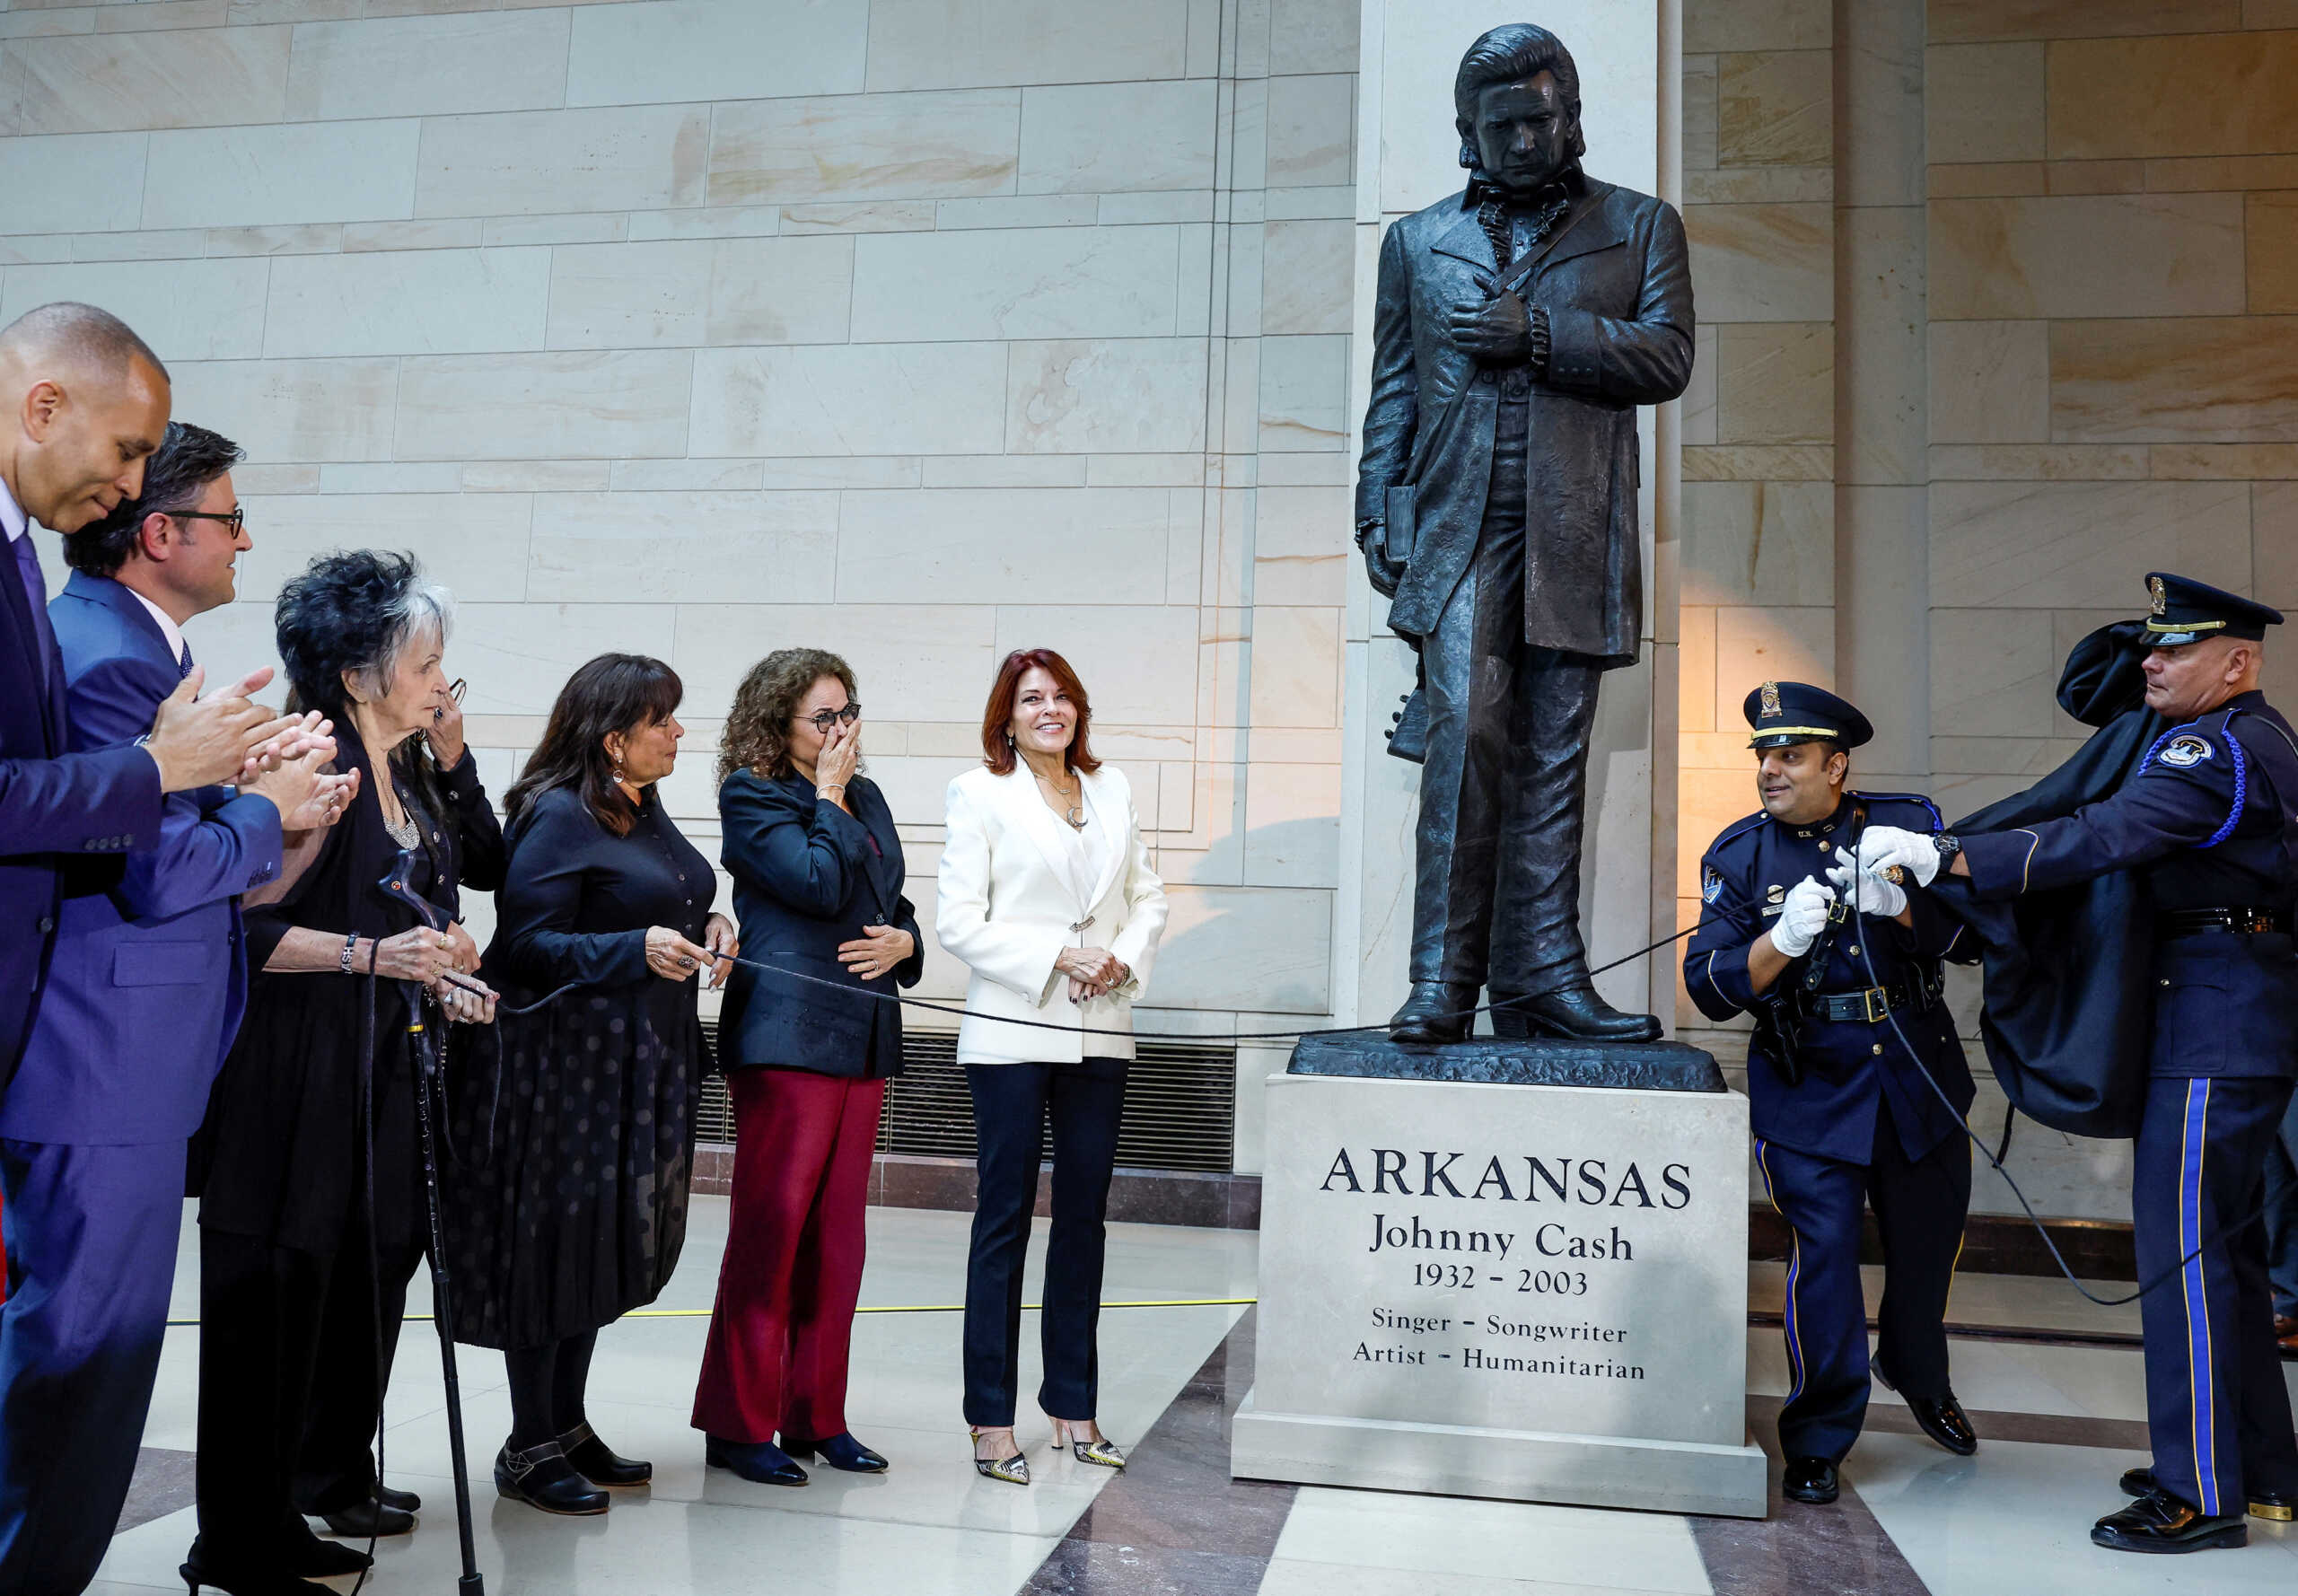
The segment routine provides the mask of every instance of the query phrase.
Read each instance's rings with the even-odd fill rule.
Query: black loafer
[[[574,1469],[554,1440],[515,1452],[506,1443],[495,1462],[495,1479],[499,1494],[548,1513],[572,1516],[595,1515],[608,1511],[610,1497]]]
[[[1835,1502],[1839,1495],[1839,1478],[1836,1460],[1822,1458],[1802,1457],[1787,1459],[1783,1477],[1782,1494],[1788,1499],[1811,1504],[1824,1504]]]
[[[784,1434],[779,1440],[784,1451],[803,1463],[819,1453],[823,1462],[832,1469],[846,1472],[872,1473],[884,1472],[890,1468],[886,1459],[857,1441],[848,1431],[818,1441],[797,1439]]]
[[[416,1523],[413,1512],[388,1502],[365,1501],[355,1503],[343,1510],[320,1515],[331,1533],[346,1539],[361,1539],[372,1537],[385,1538],[410,1533]],[[390,1493],[400,1496],[408,1493]]]
[[[2108,1549],[2150,1554],[2177,1554],[2246,1546],[2249,1530],[2239,1514],[2207,1515],[2167,1492],[2156,1489],[2122,1510],[2103,1518],[2093,1526],[2092,1542]]]
[[[706,1460],[709,1467],[724,1469],[754,1483],[786,1486],[803,1486],[809,1483],[808,1474],[783,1451],[770,1443],[742,1443],[706,1435]]]
[[[1875,1378],[1888,1389],[1900,1394],[1920,1429],[1935,1443],[1956,1456],[1972,1456],[1978,1448],[1978,1440],[1972,1424],[1951,1390],[1937,1398],[1913,1396],[1901,1391],[1888,1372],[1880,1364],[1870,1364]]]
[[[1414,982],[1405,1002],[1388,1022],[1390,1040],[1408,1043],[1441,1044],[1462,1040],[1468,1034],[1473,1020],[1477,989],[1473,987],[1436,982]]]
[[[2249,1515],[2265,1521],[2288,1522],[2298,1517],[2298,1496],[2269,1489],[2246,1489],[2246,1505]],[[2157,1489],[2151,1467],[2127,1469],[2119,1478],[2118,1485],[2126,1495],[2135,1498],[2145,1498]]]
[[[568,1462],[584,1478],[601,1486],[631,1487],[647,1484],[652,1478],[652,1462],[624,1458],[615,1453],[593,1431],[586,1421],[559,1438],[559,1444]]]

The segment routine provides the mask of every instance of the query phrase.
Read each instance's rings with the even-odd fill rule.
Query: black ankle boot
[[[1496,1035],[1545,1037],[1580,1041],[1642,1043],[1660,1040],[1663,1026],[1656,1016],[1624,1013],[1609,1006],[1591,986],[1577,986],[1524,998],[1494,1011]]]
[[[506,1443],[495,1462],[495,1479],[500,1495],[526,1503],[546,1512],[566,1515],[591,1515],[607,1512],[610,1497],[574,1469],[555,1440],[515,1452]]]
[[[558,1443],[568,1463],[592,1484],[603,1486],[636,1486],[651,1482],[652,1462],[619,1457],[599,1438],[586,1420],[558,1438]]]
[[[1472,986],[1431,981],[1415,981],[1407,1000],[1388,1023],[1390,1039],[1398,1042],[1438,1044],[1462,1040],[1469,1032],[1478,989]]]

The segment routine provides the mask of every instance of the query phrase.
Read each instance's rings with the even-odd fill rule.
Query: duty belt
[[[1921,1012],[1931,1006],[1937,995],[1925,982],[1870,987],[1852,993],[1811,995],[1802,1004],[1807,1017],[1838,1022],[1881,1023],[1891,1010]]]
[[[2286,911],[2251,906],[2237,906],[2180,909],[2161,912],[2154,917],[2157,938],[2169,939],[2201,934],[2232,934],[2243,935],[2288,933],[2292,920]]]

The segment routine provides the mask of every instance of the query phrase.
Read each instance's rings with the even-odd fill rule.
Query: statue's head
[[[1462,139],[1460,162],[1510,193],[1530,194],[1558,178],[1586,150],[1580,122],[1579,79],[1571,54],[1551,32],[1532,24],[1509,24],[1490,31],[1476,40],[1462,58],[1455,81],[1456,125]]]

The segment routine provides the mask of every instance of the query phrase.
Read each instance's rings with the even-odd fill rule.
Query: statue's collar
[[[1499,197],[1518,206],[1531,208],[1543,205],[1559,195],[1569,200],[1576,200],[1589,192],[1589,181],[1576,159],[1570,162],[1556,180],[1531,195],[1520,198],[1509,195],[1478,168],[1471,171],[1462,200],[1463,209],[1473,211],[1488,197]]]

